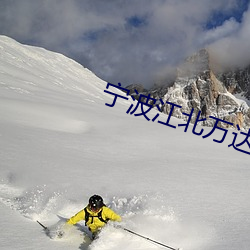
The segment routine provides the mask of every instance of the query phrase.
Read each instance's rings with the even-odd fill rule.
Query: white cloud
[[[250,64],[250,57],[249,53],[250,49],[250,8],[244,14],[242,21],[234,31],[225,37],[221,39],[216,40],[215,42],[210,45],[210,49],[214,55],[218,63],[227,66],[231,67],[240,66],[245,66]]]
[[[201,44],[210,44],[215,41],[217,41],[223,38],[230,36],[238,31],[240,27],[240,25],[233,17],[228,20],[225,21],[222,25],[215,28],[209,30],[205,30],[200,39]]]

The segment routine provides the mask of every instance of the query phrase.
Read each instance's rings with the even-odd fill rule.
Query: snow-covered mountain
[[[228,91],[233,94],[238,94],[242,98],[246,98],[248,103],[250,103],[250,66],[248,66],[244,68],[233,69],[229,70],[225,70],[225,72],[221,73],[221,72],[217,74],[218,79],[224,83]]]
[[[191,121],[194,124],[200,112],[199,118],[207,119],[201,123],[206,126],[212,126],[215,124],[215,120],[208,117],[211,116],[218,118],[231,124],[220,122],[220,127],[232,127],[236,128],[238,126],[246,130],[250,129],[250,110],[248,104],[250,101],[248,100],[250,87],[249,68],[238,70],[233,70],[222,73],[218,71],[214,67],[209,51],[204,48],[193,55],[187,58],[184,63],[179,66],[177,70],[177,75],[175,81],[169,86],[156,86],[149,90],[142,90],[145,95],[150,93],[152,97],[157,99],[161,98],[164,103],[162,111],[167,114],[169,114],[171,110],[171,106],[165,103],[168,102],[174,103],[182,107],[180,108],[176,108],[173,113],[174,116],[181,119],[188,120],[187,114],[190,114],[193,108],[193,115]],[[127,87],[131,89],[137,88],[132,85]]]
[[[206,138],[192,134],[192,124],[185,133],[184,128],[177,126],[184,121],[171,117],[170,124],[176,128],[161,124],[170,117],[154,109],[147,114],[151,120],[149,122],[142,116],[136,116],[127,112],[131,106],[137,103],[130,98],[124,99],[119,97],[114,107],[105,106],[113,102],[115,96],[105,92],[107,84],[82,66],[62,55],[39,48],[22,45],[8,37],[0,36],[0,194],[1,228],[0,249],[55,249],[110,250],[163,249],[160,246],[110,225],[105,228],[95,242],[91,243],[84,233],[86,229],[83,222],[67,231],[62,239],[49,239],[35,220],[41,221],[52,229],[59,220],[58,215],[67,219],[87,204],[89,196],[96,193],[102,195],[106,204],[122,216],[123,226],[145,236],[175,248],[181,247],[185,250],[207,250],[218,249],[222,250],[249,249],[250,188],[249,155],[228,147],[233,142],[235,130],[229,130],[222,144],[212,141],[222,137],[223,131],[216,129],[213,134]],[[111,86],[108,90],[126,98],[126,94]],[[239,133],[237,143],[241,142],[245,137]],[[204,134],[210,133],[211,128],[204,127]],[[249,151],[248,145],[243,145],[244,150]],[[157,115],[157,120],[152,120]]]

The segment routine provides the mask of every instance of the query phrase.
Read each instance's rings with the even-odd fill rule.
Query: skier
[[[89,203],[86,207],[70,218],[67,222],[67,224],[71,225],[75,224],[81,220],[85,220],[85,224],[89,229],[92,233],[92,238],[94,239],[97,235],[102,227],[104,227],[106,223],[110,220],[119,222],[121,221],[121,217],[112,210],[110,208],[106,207],[101,196],[97,195],[94,195],[89,198]]]

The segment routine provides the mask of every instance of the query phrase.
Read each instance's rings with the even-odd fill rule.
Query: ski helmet
[[[98,210],[103,207],[104,204],[103,201],[102,197],[98,195],[95,195],[91,196],[89,200],[89,204],[90,208],[94,210]]]

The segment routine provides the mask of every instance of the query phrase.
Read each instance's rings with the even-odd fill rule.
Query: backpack
[[[85,226],[87,226],[87,223],[91,217],[92,220],[90,224],[94,223],[93,222],[94,217],[96,217],[101,221],[105,223],[106,223],[110,220],[109,219],[105,220],[103,219],[102,214],[102,208],[100,212],[96,215],[98,216],[94,216],[90,215],[91,214],[87,211],[87,207],[84,208],[85,214]]]

